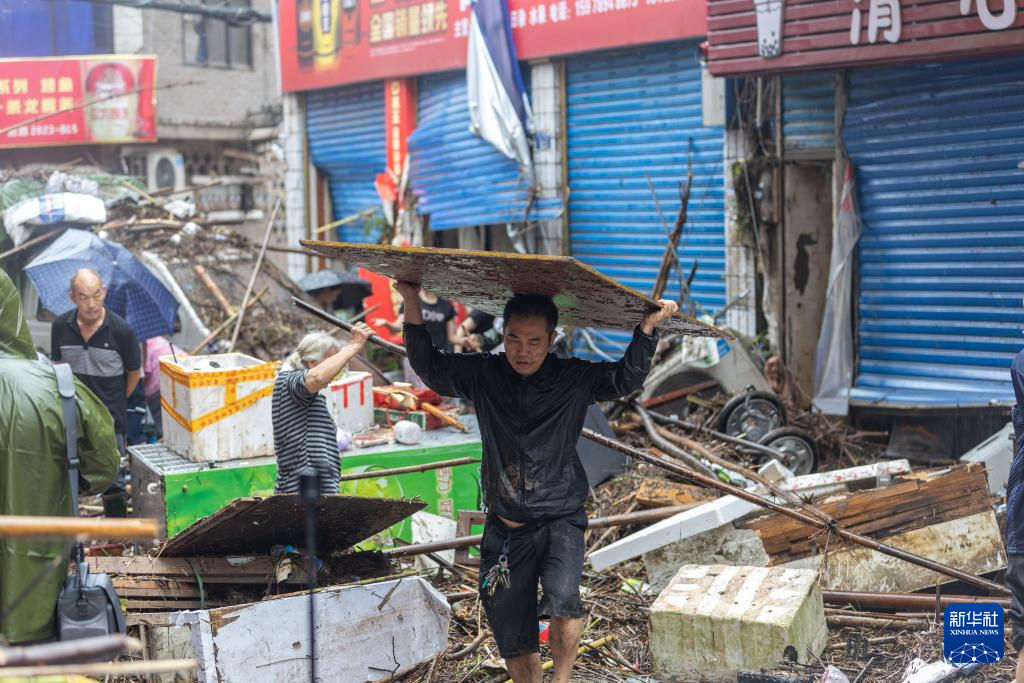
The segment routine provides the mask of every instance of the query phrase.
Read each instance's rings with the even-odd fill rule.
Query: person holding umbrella
[[[55,319],[51,332],[51,357],[54,362],[65,362],[69,364],[75,376],[95,394],[108,409],[113,419],[117,445],[123,459],[125,455],[125,438],[127,426],[127,400],[139,384],[141,365],[140,344],[133,330],[125,320],[105,306],[107,290],[98,273],[91,269],[83,268],[76,271],[71,279],[69,295],[75,307]],[[123,470],[103,496],[105,515],[113,517],[126,517],[125,478]]]

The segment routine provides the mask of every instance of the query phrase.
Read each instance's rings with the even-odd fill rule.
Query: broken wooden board
[[[262,498],[238,498],[212,515],[198,521],[168,541],[161,552],[164,557],[189,556],[269,555],[274,545],[302,545],[305,538],[305,510],[299,494],[283,494]],[[345,549],[382,531],[425,507],[426,503],[417,499],[389,499],[347,496],[321,496],[317,503],[317,541],[320,552],[326,554]]]
[[[533,255],[453,249],[402,247],[302,240],[301,244],[316,253],[396,279],[422,283],[424,287],[452,300],[497,316],[502,315],[504,304],[513,294],[532,294],[552,297],[558,309],[561,324],[573,326],[630,329],[639,324],[645,314],[657,308],[656,301],[619,283],[571,257]],[[687,316],[680,316],[660,325],[661,330],[695,336],[722,337],[727,336],[718,329]]]
[[[265,584],[275,572],[274,562],[270,557],[252,558],[229,558],[215,557],[182,558],[150,557],[140,556],[108,557],[98,556],[86,558],[92,573],[107,573],[116,580],[120,578],[137,580],[152,579],[165,581],[196,582],[197,573],[207,583]]]
[[[1006,568],[1006,553],[998,523],[992,509],[894,535],[884,540],[888,545],[976,575],[983,575]],[[894,593],[913,592],[954,581],[949,577],[861,546],[847,546],[822,555],[807,557],[780,565],[786,568],[818,569],[823,590]]]
[[[834,500],[817,504],[818,508],[835,519],[847,530],[879,540],[904,532],[988,511],[992,507],[983,465],[973,464],[929,474],[923,472],[893,481],[889,486],[846,494]],[[831,552],[849,544],[833,535],[819,533],[790,518],[774,513],[737,526],[755,531],[760,535],[765,549],[774,565],[825,552],[826,545]]]
[[[653,508],[684,505],[693,506],[714,500],[719,496],[718,492],[707,488],[659,479],[644,479],[639,484],[634,494],[634,500],[640,505]]]

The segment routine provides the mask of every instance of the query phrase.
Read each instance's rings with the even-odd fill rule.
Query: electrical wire
[[[274,19],[270,13],[261,12],[248,6],[226,3],[210,4],[202,3],[196,4],[170,0],[85,0],[91,3],[112,5],[138,9],[151,9],[198,15],[220,20],[234,26],[250,26],[257,23],[270,23]]]

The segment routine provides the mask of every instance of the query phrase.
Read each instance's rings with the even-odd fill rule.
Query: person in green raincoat
[[[19,293],[6,273],[0,269],[0,515],[31,515],[60,516],[72,514],[67,466],[64,418],[54,371],[49,365],[38,361],[22,310]],[[50,572],[35,588],[28,588],[67,549],[63,539],[7,538],[0,536],[0,618],[25,590],[28,596],[0,623],[0,636],[12,644],[50,639],[54,634],[54,617],[57,598],[66,572],[63,567]],[[82,494],[103,492],[117,474],[119,459],[111,414],[95,395],[76,379],[78,454],[81,461],[80,484]]]

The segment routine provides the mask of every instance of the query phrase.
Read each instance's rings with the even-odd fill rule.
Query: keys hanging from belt
[[[510,539],[506,538],[503,545],[502,550],[497,561],[490,569],[486,575],[482,583],[482,588],[486,591],[488,596],[493,596],[499,586],[508,589],[510,586],[511,573],[508,567],[508,554],[510,550]]]

